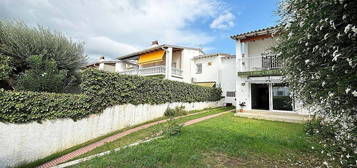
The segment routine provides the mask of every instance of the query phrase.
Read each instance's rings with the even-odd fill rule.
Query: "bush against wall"
[[[99,113],[108,107],[121,104],[160,104],[170,102],[193,102],[216,101],[221,100],[221,90],[216,88],[211,88],[203,87],[172,81],[135,76],[121,75],[114,73],[104,72],[92,69],[84,71],[82,75],[83,81],[82,85],[83,94],[62,94],[39,92],[22,92],[6,91],[0,88],[0,121],[14,123],[24,123],[34,121],[40,121],[48,119],[70,118],[77,120],[86,117],[91,114]]]
[[[97,103],[99,103],[112,105],[129,103],[134,104],[160,104],[168,102],[192,102],[215,101],[220,100],[222,92],[220,88],[211,88],[198,86],[176,81],[158,79],[147,77],[143,77],[131,75],[120,75],[117,73],[109,73],[91,69],[83,72],[82,75],[82,80],[81,87],[83,93],[92,97],[98,97],[97,101],[102,101]]]
[[[318,118],[323,119],[317,124],[310,124],[310,127],[317,126],[314,133],[321,136],[321,142],[325,148],[323,152],[329,160],[333,162],[338,161],[344,167],[357,167],[357,78],[357,0],[283,0],[280,10],[283,26],[279,37],[280,42],[277,48],[279,55],[285,62],[285,75],[288,83],[294,93],[305,105],[310,106],[314,113]],[[324,163],[328,165],[328,160]]]

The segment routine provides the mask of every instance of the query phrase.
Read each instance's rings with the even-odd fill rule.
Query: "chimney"
[[[105,59],[105,57],[104,56],[100,56],[99,62],[103,62]]]
[[[152,41],[152,46],[156,46],[160,44],[159,43],[156,39],[155,41]]]

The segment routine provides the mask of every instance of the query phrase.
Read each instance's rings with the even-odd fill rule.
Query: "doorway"
[[[258,109],[265,110],[269,110],[269,85],[267,84],[251,84],[251,95],[252,109]]]

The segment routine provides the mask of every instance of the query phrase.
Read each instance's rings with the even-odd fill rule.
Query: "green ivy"
[[[82,85],[81,83],[82,94],[62,94],[39,92],[17,92],[0,90],[0,121],[14,123],[24,123],[34,121],[41,121],[47,119],[69,118],[76,120],[87,117],[88,115],[102,112],[106,108],[114,105],[131,103],[132,104],[160,104],[170,102],[193,102],[216,101],[221,99],[221,89],[197,86],[180,82],[167,80],[127,75],[121,75],[117,73],[110,73],[92,69],[82,72]]]

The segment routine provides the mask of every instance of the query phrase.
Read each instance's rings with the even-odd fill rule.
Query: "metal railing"
[[[156,75],[164,75],[166,70],[166,67],[164,66],[155,66],[151,67],[143,68],[128,70],[117,73],[123,74],[132,75],[139,75],[143,76]],[[182,70],[177,68],[172,68],[172,74],[175,76],[182,76]]]
[[[175,76],[182,76],[183,70],[181,69],[176,68],[172,67],[172,75]]]
[[[252,71],[267,70],[278,69],[282,67],[282,63],[278,56],[274,55],[267,55],[269,56],[243,57],[242,59],[238,59],[239,62],[242,66],[242,70],[245,71]]]

